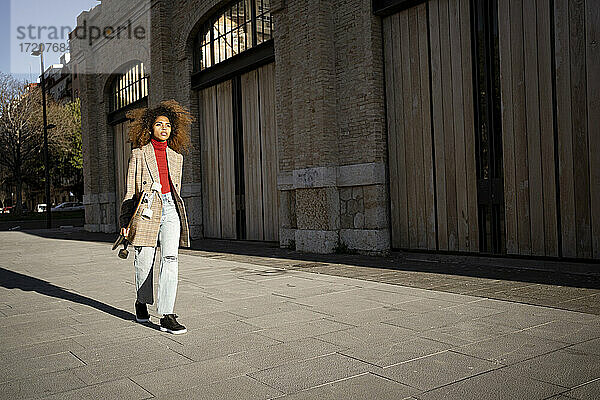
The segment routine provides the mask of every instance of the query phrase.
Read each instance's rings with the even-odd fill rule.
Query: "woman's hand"
[[[125,237],[127,237],[129,233],[129,228],[122,228],[121,231],[121,235]]]

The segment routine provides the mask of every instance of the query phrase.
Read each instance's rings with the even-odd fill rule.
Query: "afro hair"
[[[127,118],[132,120],[129,130],[129,136],[134,148],[139,148],[149,143],[152,136],[152,131],[154,123],[159,116],[166,116],[171,124],[171,135],[167,141],[169,147],[179,153],[187,152],[191,143],[190,134],[191,124],[194,120],[193,116],[175,100],[166,100],[153,107],[132,110],[127,113]]]

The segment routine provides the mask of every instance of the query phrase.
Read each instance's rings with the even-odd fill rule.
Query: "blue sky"
[[[68,37],[63,40],[59,37],[53,40],[49,37],[52,27],[56,27],[60,36],[61,27],[67,27],[75,28],[77,16],[84,10],[88,10],[98,4],[98,0],[0,0],[0,52],[5,56],[0,58],[0,71],[13,74],[21,78],[36,81],[40,73],[39,58],[30,55],[31,46],[27,52],[28,43],[38,42],[67,43]],[[57,52],[50,50],[44,54],[44,63],[46,67],[52,64],[58,63],[61,54],[60,47],[56,47]],[[37,35],[39,27],[45,27],[41,32],[41,38]],[[27,29],[30,25],[33,29]]]

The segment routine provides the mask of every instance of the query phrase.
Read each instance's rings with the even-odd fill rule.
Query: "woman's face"
[[[171,126],[170,122],[168,118],[164,116],[160,116],[156,118],[156,119],[153,125],[153,136],[155,140],[162,141],[166,141],[170,137],[171,131]]]

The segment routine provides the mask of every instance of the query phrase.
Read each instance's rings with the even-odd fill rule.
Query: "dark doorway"
[[[471,0],[471,12],[473,63],[473,76],[475,119],[477,183],[479,234],[480,252],[499,254],[505,253],[503,168],[500,87],[500,71],[497,0],[484,1],[476,0]]]

